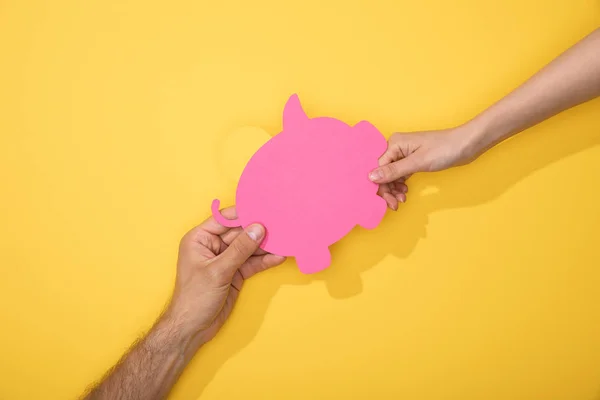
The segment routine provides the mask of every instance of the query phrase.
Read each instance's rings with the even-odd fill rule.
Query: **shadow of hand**
[[[333,263],[329,269],[314,275],[304,275],[298,272],[293,261],[286,262],[284,266],[268,272],[271,279],[260,279],[250,284],[232,318],[217,338],[208,346],[202,349],[185,373],[187,377],[178,384],[173,395],[187,386],[186,393],[196,393],[191,399],[198,398],[224,363],[249,344],[259,331],[270,301],[282,285],[305,285],[314,281],[324,281],[331,297],[342,300],[362,293],[361,275],[389,255],[402,259],[408,258],[421,240],[426,239],[428,219],[435,212],[481,205],[496,199],[513,186],[537,171],[551,164],[600,144],[600,123],[584,132],[569,132],[569,119],[578,113],[583,113],[589,107],[597,107],[597,101],[553,118],[553,125],[542,124],[496,147],[470,165],[430,174],[418,174],[410,179],[408,201],[396,212],[388,212],[384,220],[375,230],[369,231],[357,227],[345,238],[331,247]],[[236,312],[243,313],[244,318],[235,318]]]

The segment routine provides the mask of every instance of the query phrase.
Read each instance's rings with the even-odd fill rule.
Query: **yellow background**
[[[4,0],[0,2],[0,360],[0,399],[73,399],[104,372],[159,314],[172,289],[177,243],[184,232],[207,216],[214,196],[231,205],[240,168],[258,146],[280,130],[283,104],[291,93],[298,92],[309,116],[329,115],[353,123],[367,118],[385,133],[441,128],[461,123],[494,102],[600,23],[598,0],[545,1],[528,0],[330,1],[44,1]],[[249,281],[228,324],[213,342],[201,349],[173,391],[172,399],[474,399],[600,400],[600,189],[600,101],[594,101],[558,116],[495,149],[468,167],[412,178],[408,202],[373,231],[356,229],[333,249],[333,266],[322,274],[303,276],[292,261]]]

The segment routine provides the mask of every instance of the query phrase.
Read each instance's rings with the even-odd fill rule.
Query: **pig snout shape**
[[[299,268],[303,273],[315,273],[328,267],[331,262],[330,245],[340,240],[357,225],[371,230],[381,222],[387,208],[384,200],[377,195],[378,186],[368,179],[368,173],[378,165],[378,159],[386,150],[387,142],[381,133],[369,122],[362,121],[352,126],[331,117],[308,118],[303,110],[297,95],[292,95],[286,103],[283,114],[283,130],[260,148],[249,161],[240,178],[236,194],[237,219],[231,220],[224,218],[219,211],[219,200],[213,200],[212,213],[219,223],[228,227],[247,226],[253,223],[260,223],[266,227],[266,236],[260,247],[273,254],[295,257]]]

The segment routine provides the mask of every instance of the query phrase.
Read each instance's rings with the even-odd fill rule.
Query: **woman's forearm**
[[[380,185],[379,192],[391,209],[397,210],[399,202],[406,202],[407,187],[405,182],[413,173],[438,171],[468,163],[498,143],[566,109],[600,96],[600,29],[597,29],[565,52],[516,89],[470,121],[457,127],[443,130],[393,134],[388,141],[388,148],[379,160],[380,166],[370,172],[369,178]]]
[[[530,127],[562,111],[589,100],[600,95],[600,29],[597,29],[561,55],[508,95],[490,107],[465,125],[469,143],[470,151],[475,155],[481,154],[498,143],[521,131]]]

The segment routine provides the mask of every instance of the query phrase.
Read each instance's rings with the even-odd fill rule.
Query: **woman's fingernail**
[[[248,228],[246,232],[251,239],[255,241],[258,241],[262,239],[264,235],[264,229],[261,225],[257,224],[254,224],[249,227]]]
[[[375,181],[380,180],[383,176],[381,172],[382,171],[376,170],[374,171],[372,171],[369,175],[370,180]]]

